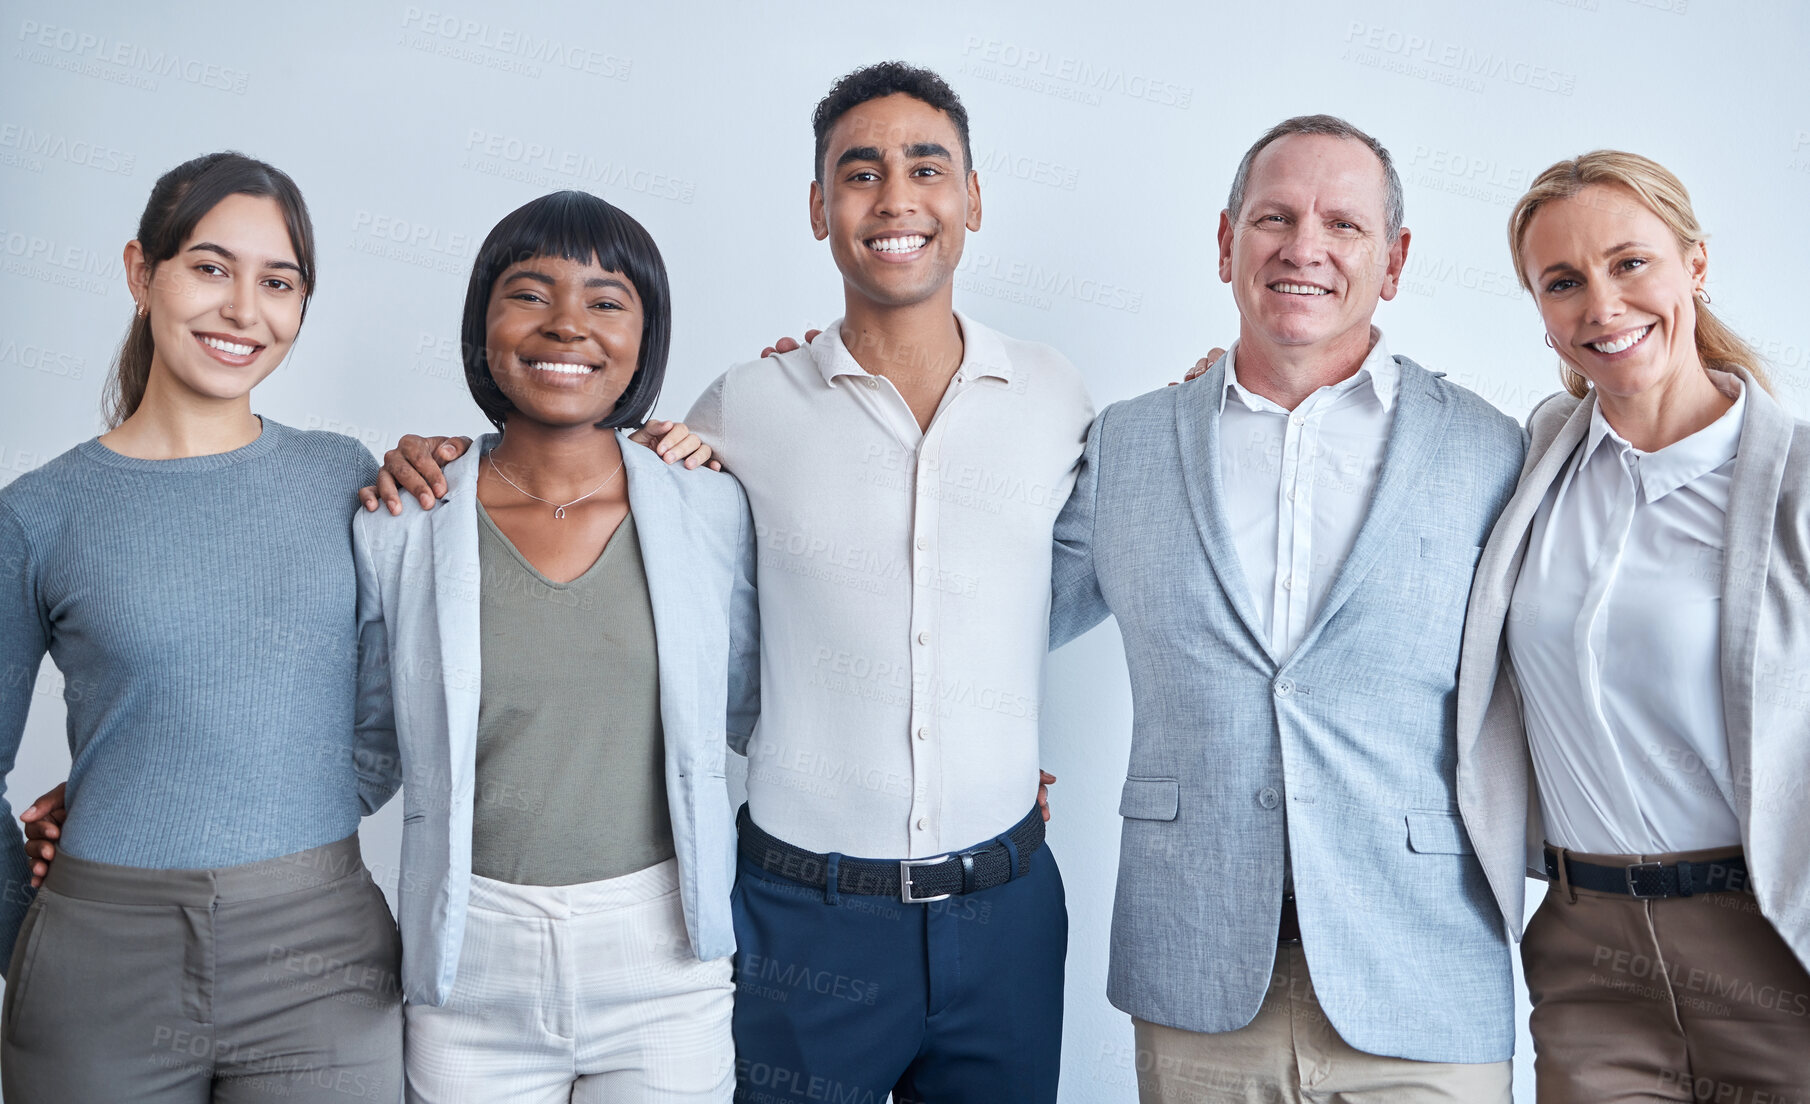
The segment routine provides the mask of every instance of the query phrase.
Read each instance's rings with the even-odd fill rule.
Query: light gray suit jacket
[[[500,438],[487,435],[446,469],[447,495],[428,513],[405,494],[403,515],[358,512],[353,530],[361,596],[368,588],[380,601],[360,610],[363,646],[387,657],[403,779],[404,820],[398,916],[403,942],[403,990],[410,1002],[442,1005],[452,992],[459,962],[469,887],[478,710],[481,685],[479,530],[475,494],[480,459]],[[734,952],[730,905],[736,836],[725,782],[726,746],[744,747],[758,715],[758,631],[752,522],[740,485],[729,475],[672,466],[618,434],[655,623],[667,794],[688,938],[697,958],[708,961]]]
[[[1810,586],[1810,423],[1796,420],[1741,371],[1747,390],[1747,408],[1730,487],[1721,593],[1721,683],[1737,816],[1759,905],[1802,962],[1810,964]],[[1458,705],[1461,748],[1460,798],[1479,853],[1511,928],[1519,933],[1526,872],[1543,878],[1541,820],[1521,712],[1520,693],[1504,642],[1506,620],[1534,514],[1586,435],[1595,406],[1594,394],[1581,401],[1562,392],[1542,402],[1529,418],[1531,442],[1521,483],[1490,537],[1478,569],[1466,627]]]
[[[1271,983],[1287,842],[1305,947],[1319,1001],[1341,1037],[1364,1052],[1429,1061],[1486,1062],[1510,1058],[1516,1031],[1507,933],[1470,843],[1456,797],[1455,689],[1464,610],[1480,545],[1510,494],[1524,454],[1521,429],[1478,397],[1399,356],[1401,379],[1389,443],[1366,520],[1307,635],[1286,658],[1270,653],[1223,509],[1219,459],[1223,363],[1195,381],[1113,405],[1095,419],[1078,482],[1056,526],[1052,642],[1058,645],[1112,612],[1118,618],[1130,669],[1134,714],[1108,983],[1111,1002],[1139,1019],[1195,1031],[1223,1033],[1249,1024]]]

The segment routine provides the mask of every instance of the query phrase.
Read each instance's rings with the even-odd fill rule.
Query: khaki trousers
[[[1566,882],[1553,882],[1523,937],[1522,955],[1532,1006],[1538,1104],[1615,1104],[1657,1101],[1726,1104],[1810,1104],[1810,977],[1747,892],[1722,892],[1650,901],[1574,888]],[[1722,850],[1650,856],[1570,855],[1574,860],[1612,866],[1643,861],[1714,861],[1740,851]]]
[[[1134,1020],[1140,1104],[1510,1104],[1512,1063],[1461,1064],[1424,1062],[1366,1054],[1346,1044],[1329,1023],[1314,994],[1303,950],[1297,943],[1280,945],[1271,986],[1254,1020],[1243,1029],[1221,1033],[1200,1033]]]

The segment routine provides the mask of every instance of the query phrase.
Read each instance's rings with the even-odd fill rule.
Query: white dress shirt
[[[804,849],[878,858],[933,856],[988,840],[1027,815],[1038,789],[1038,726],[1048,631],[1052,529],[1071,488],[1093,410],[1077,371],[1052,348],[1003,337],[958,312],[964,343],[962,362],[924,433],[892,381],[864,371],[842,344],[839,319],[805,349],[735,367],[705,390],[687,418],[747,491],[756,531],[762,639],[762,715],[748,748],[750,816],[764,829]]]
[[[1275,658],[1285,659],[1305,635],[1357,537],[1369,509],[1391,429],[1399,371],[1379,331],[1372,329],[1372,348],[1356,373],[1339,383],[1316,390],[1291,411],[1243,387],[1236,375],[1237,344],[1226,355],[1225,389],[1221,397],[1221,475],[1225,509],[1241,566]]]
[[[1734,808],[1719,666],[1725,513],[1747,399],[1738,377],[1712,371],[1714,382],[1736,402],[1718,421],[1656,452],[1642,452],[1614,432],[1598,407],[1579,451],[1544,499],[1529,530],[1529,544],[1510,605],[1506,639],[1521,697],[1548,841],[1555,846],[1596,854],[1644,855],[1739,845],[1742,836]]]

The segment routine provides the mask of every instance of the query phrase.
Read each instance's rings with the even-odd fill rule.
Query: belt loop
[[[842,856],[837,853],[830,853],[825,856],[826,862],[825,872],[826,878],[824,890],[824,903],[829,906],[839,906],[838,884],[839,878],[839,861]]]
[[[1677,872],[1678,896],[1687,898],[1693,895],[1692,876],[1692,864],[1687,861],[1680,861],[1676,864]]]
[[[1007,875],[1007,882],[1014,880],[1018,875],[1019,855],[1018,848],[1007,832],[996,837],[996,841],[1004,845],[1008,855],[1009,863]]]
[[[1567,896],[1568,902],[1574,905],[1577,901],[1576,891],[1570,880],[1568,867],[1569,861],[1569,851],[1564,848],[1555,848],[1560,888]]]

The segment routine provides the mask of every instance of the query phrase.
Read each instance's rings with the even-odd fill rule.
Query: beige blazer
[[[1748,390],[1748,404],[1730,489],[1721,608],[1721,678],[1737,816],[1759,905],[1801,961],[1810,966],[1810,423],[1795,418],[1739,370]],[[1504,642],[1506,617],[1535,512],[1588,430],[1596,399],[1557,394],[1538,404],[1529,420],[1530,445],[1518,489],[1498,520],[1479,561],[1469,605],[1458,686],[1459,802],[1468,830],[1511,932],[1520,937],[1525,873],[1544,877],[1540,855],[1543,831],[1522,718],[1520,694]]]

